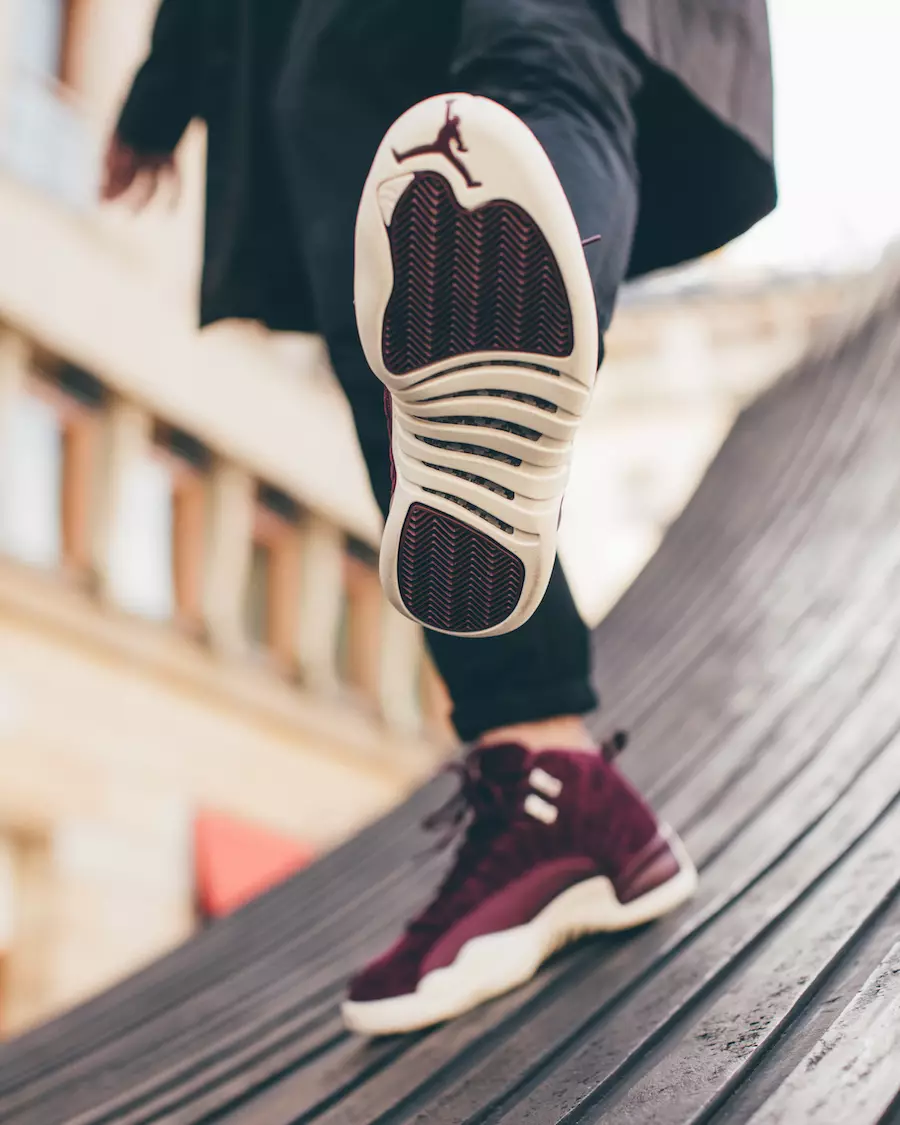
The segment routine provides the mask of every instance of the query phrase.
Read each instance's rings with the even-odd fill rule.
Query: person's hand
[[[139,152],[124,143],[115,133],[110,140],[105,154],[100,195],[103,202],[112,202],[122,199],[129,203],[135,213],[143,210],[155,196],[162,185],[168,185],[170,190],[170,202],[173,207],[179,196],[180,184],[178,172],[174,157],[171,153],[159,154]]]

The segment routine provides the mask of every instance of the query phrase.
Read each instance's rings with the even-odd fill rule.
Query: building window
[[[132,459],[123,471],[119,481],[119,501],[116,511],[116,523],[110,557],[113,596],[118,605],[130,613],[157,620],[167,620],[173,617],[175,604],[173,575],[171,562],[173,551],[172,484],[169,467],[163,462],[150,455]]]
[[[384,604],[378,572],[378,555],[368,545],[348,536],[344,564],[345,598],[339,639],[338,666],[341,681],[369,704],[376,707],[380,705],[381,646]]]
[[[291,497],[271,486],[261,484],[257,487],[250,564],[244,603],[244,617],[246,634],[253,647],[271,658],[284,670],[292,670],[295,664],[297,627],[296,616],[299,594],[300,560],[299,506]]]
[[[53,378],[30,378],[12,408],[8,424],[8,440],[4,442],[0,491],[0,538],[6,552],[31,565],[47,567],[63,566],[78,573],[89,570],[91,559],[91,504],[98,431],[97,409],[104,397],[103,388],[95,379],[75,368],[65,367]]]
[[[91,206],[96,196],[98,172],[98,154],[87,124],[75,103],[72,92],[64,84],[69,80],[73,53],[73,29],[78,6],[70,0],[15,0],[12,45],[12,72],[9,79],[4,127],[0,139],[0,160],[26,182],[80,209]]]
[[[115,599],[127,611],[156,620],[173,620],[193,630],[200,627],[202,616],[202,577],[205,531],[206,481],[209,453],[203,445],[182,432],[158,422],[147,454],[130,460],[123,475],[111,567],[115,580]]]
[[[69,8],[68,0],[18,0],[13,14],[16,21],[15,50],[16,59],[21,69],[33,75],[59,79],[63,75]]]
[[[13,406],[10,435],[4,459],[3,532],[4,547],[11,554],[32,565],[51,567],[60,563],[61,554],[62,440],[58,417],[54,409],[40,397],[25,393]]]

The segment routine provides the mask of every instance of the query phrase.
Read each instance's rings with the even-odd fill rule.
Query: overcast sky
[[[775,58],[777,156],[781,198],[778,211],[730,249],[729,256],[736,262],[797,267],[856,264],[879,255],[889,241],[900,236],[900,0],[769,0]]]

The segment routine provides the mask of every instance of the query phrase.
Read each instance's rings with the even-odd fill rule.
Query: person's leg
[[[516,632],[481,640],[429,634],[431,649],[454,698],[456,724],[463,737],[479,742],[464,764],[462,794],[470,809],[470,824],[452,870],[430,905],[410,923],[399,942],[355,977],[342,1012],[349,1027],[369,1034],[400,1033],[445,1020],[528,979],[547,955],[577,935],[641,925],[675,908],[693,893],[697,873],[682,849],[611,762],[624,743],[618,737],[597,754],[579,716],[593,706],[587,634],[557,562],[546,596],[531,619]],[[453,84],[507,106],[528,124],[554,162],[583,238],[603,237],[586,249],[602,330],[606,327],[629,254],[636,202],[631,101],[638,76],[586,0],[466,0]],[[308,267],[314,279],[322,327],[339,377],[350,398],[375,491],[383,510],[391,505],[390,462],[381,386],[366,363],[349,313],[352,297],[350,232],[367,167],[392,116],[342,81],[324,95],[320,85],[314,113],[327,115],[326,125],[290,110],[284,117]],[[444,263],[448,287],[457,281],[452,253]],[[525,158],[515,172],[526,178],[533,169]],[[546,168],[546,155],[532,148],[534,159]],[[497,121],[497,107],[483,110]],[[500,130],[490,140],[503,144]]]
[[[641,84],[640,70],[624,49],[608,17],[586,0],[505,0],[466,0],[452,75],[453,87],[497,101],[522,119],[540,141],[560,179],[583,240],[598,239],[585,247],[597,308],[601,337],[610,323],[619,286],[625,277],[637,218],[638,176],[635,153],[637,138],[633,103]],[[533,746],[592,745],[591,735],[575,717],[592,709],[588,631],[580,617],[558,560],[544,601],[533,618],[513,634],[479,641],[475,652],[471,641],[435,634],[431,644],[439,665],[453,668],[457,723],[468,736],[490,745],[512,737]],[[506,671],[498,693],[494,669],[499,658]]]
[[[483,493],[506,487],[511,501],[506,541],[536,528],[530,503],[550,493],[555,521],[571,434],[597,370],[595,290],[604,327],[629,253],[636,192],[628,139],[618,148],[612,121],[630,122],[628,87],[616,84],[615,52],[605,44],[587,0],[543,0],[544,25],[516,24],[492,39],[490,22],[475,29],[475,52],[460,67],[459,82],[478,92],[427,98],[392,124],[374,160],[360,209],[357,310],[367,357],[392,393],[397,483],[385,537],[397,512],[447,499],[439,462],[419,467],[423,439],[453,453],[442,468],[471,482],[472,521],[458,539],[447,506],[438,515],[452,529],[419,544],[415,565],[438,613],[454,600],[453,575],[445,590],[443,577],[472,542],[470,529],[498,518],[497,505]],[[680,843],[618,771],[612,760],[627,740],[617,735],[598,751],[570,702],[589,692],[588,635],[557,567],[559,583],[520,630],[487,639],[434,636],[431,643],[446,674],[455,676],[457,713],[478,738],[460,769],[462,788],[447,810],[451,824],[468,823],[453,865],[429,906],[411,920],[399,941],[354,977],[342,1010],[348,1028],[369,1035],[409,1032],[449,1019],[530,979],[547,957],[579,936],[640,926],[677,908],[695,892],[697,873]],[[610,58],[608,101],[623,100],[603,116],[604,96],[572,88],[572,71],[557,54],[553,12],[575,8],[570,34],[578,41],[590,32],[600,39],[597,61]],[[464,177],[446,157],[446,134],[413,157],[413,172],[403,174],[403,154],[447,119],[471,174]],[[473,549],[469,557],[472,600],[504,575]],[[410,340],[415,362],[406,381],[386,359],[396,328]],[[520,445],[508,438],[497,401],[517,396],[532,412],[520,411]],[[571,334],[538,333],[551,296]],[[603,254],[588,271],[581,236],[600,233]],[[396,293],[410,312],[385,326]],[[485,3],[494,16],[501,0],[468,0],[463,16]],[[566,423],[553,439],[542,411]],[[503,467],[504,444],[520,456],[510,468]],[[496,52],[492,65],[479,52],[487,46]],[[565,190],[578,208],[575,223]]]
[[[526,48],[521,20],[492,21],[483,14],[492,5],[466,4],[453,81],[462,89],[488,96],[520,114],[542,141],[571,200],[580,231],[585,239],[600,234],[601,241],[586,248],[602,327],[608,323],[619,282],[624,273],[634,221],[636,191],[633,158],[634,126],[629,103],[638,79],[633,66],[610,45],[584,63],[582,78],[588,93],[559,80],[560,59],[546,55],[547,39],[538,27]],[[390,501],[390,455],[381,388],[365,360],[352,316],[352,233],[359,196],[371,159],[388,125],[403,105],[379,104],[369,91],[354,89],[344,68],[329,67],[323,58],[315,76],[315,105],[289,72],[281,88],[280,119],[307,264],[317,296],[317,311],[336,372],[348,396],[377,500],[386,514]],[[454,704],[454,722],[463,740],[494,739],[497,731],[513,724],[542,723],[540,737],[559,736],[558,719],[591,712],[597,702],[590,676],[588,632],[577,610],[558,561],[545,596],[534,616],[515,632],[476,640],[429,632],[428,643]],[[566,745],[589,744],[589,736],[577,719],[568,720]],[[595,90],[602,71],[608,98]]]

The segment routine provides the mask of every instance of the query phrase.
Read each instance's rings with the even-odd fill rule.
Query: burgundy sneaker
[[[690,898],[698,884],[696,870],[676,835],[659,824],[649,807],[609,760],[625,743],[619,735],[603,755],[560,750],[533,753],[516,744],[476,751],[459,768],[463,787],[449,807],[458,822],[468,809],[470,822],[454,864],[433,902],[409,924],[401,939],[354,980],[342,1011],[348,1028],[367,1035],[405,1033],[452,1018],[529,980],[552,953],[582,935],[633,928],[666,914]]]
[[[355,303],[359,333],[369,365],[386,387],[392,431],[393,496],[381,548],[381,579],[388,597],[400,611],[429,628],[457,635],[491,636],[523,625],[539,605],[553,570],[559,515],[577,428],[587,407],[598,368],[599,340],[595,300],[579,231],[562,187],[541,144],[521,119],[488,98],[460,94],[430,98],[412,107],[391,126],[377,152],[363,191],[356,226]]]

